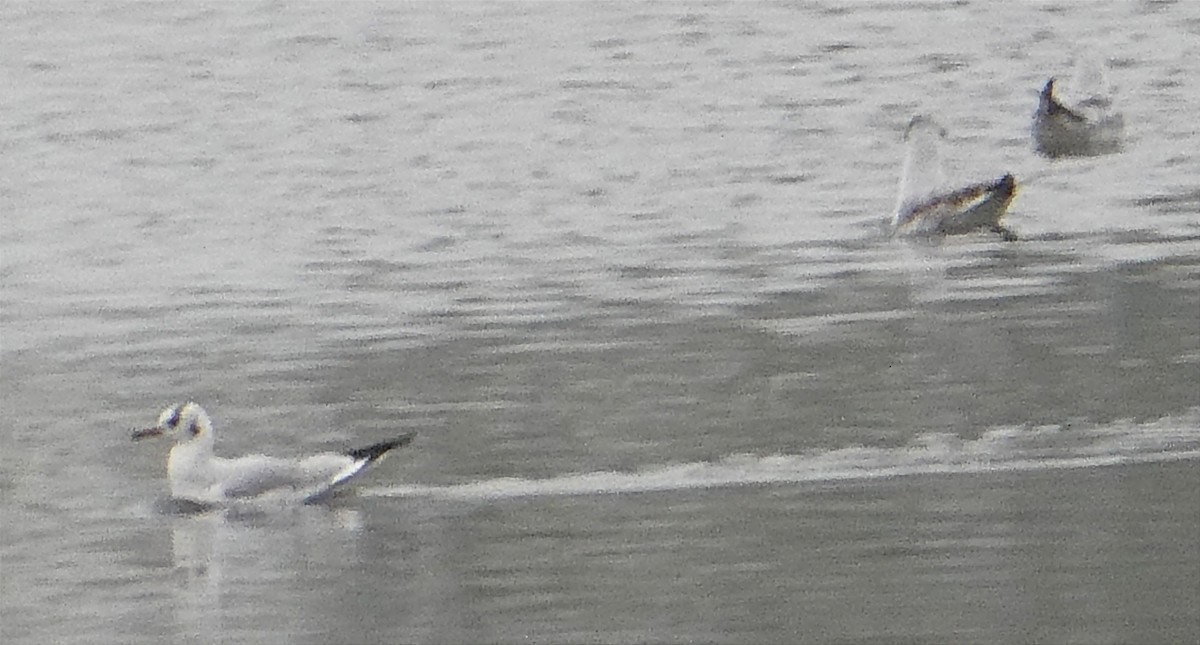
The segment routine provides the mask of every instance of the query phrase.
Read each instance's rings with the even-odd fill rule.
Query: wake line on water
[[[1121,456],[1012,461],[1001,464],[948,464],[937,466],[892,467],[872,470],[850,469],[844,471],[774,472],[769,467],[762,471],[731,469],[727,462],[738,458],[665,467],[632,473],[602,471],[542,479],[503,478],[449,486],[399,486],[365,489],[359,495],[371,497],[420,497],[453,500],[492,500],[554,496],[578,496],[671,491],[753,485],[796,483],[827,483],[861,481],[923,474],[970,473],[1067,469],[1138,463],[1148,463],[1200,459],[1200,449],[1185,452],[1156,455]],[[786,457],[760,458],[763,464]]]
[[[657,492],[774,484],[860,482],[906,476],[1044,471],[1192,460],[1200,459],[1200,410],[1195,411],[1194,421],[1181,426],[1164,422],[1080,431],[1055,427],[1037,428],[1004,428],[991,431],[974,441],[947,434],[923,435],[907,446],[892,448],[853,447],[795,455],[770,455],[734,454],[715,461],[651,466],[635,472],[595,471],[540,479],[500,478],[447,486],[406,485],[362,489],[359,495],[377,497],[424,498],[475,501],[553,496],[575,496]]]

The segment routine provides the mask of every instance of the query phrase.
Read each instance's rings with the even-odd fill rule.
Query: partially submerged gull
[[[954,187],[947,186],[941,156],[941,147],[947,132],[929,117],[919,115],[913,118],[904,134],[907,147],[900,181],[898,201],[893,215],[891,229],[893,235],[949,235],[984,230],[996,232],[1008,240],[1016,239],[1015,234],[999,223],[1015,194],[1016,182],[1010,173],[997,179]]]
[[[1039,104],[1033,118],[1032,135],[1036,152],[1051,158],[1074,156],[1093,156],[1116,152],[1121,149],[1124,130],[1124,118],[1114,107],[1112,93],[1105,74],[1103,64],[1095,56],[1079,55],[1074,72],[1066,86],[1069,91],[1063,92],[1055,78],[1048,79],[1040,93]]]

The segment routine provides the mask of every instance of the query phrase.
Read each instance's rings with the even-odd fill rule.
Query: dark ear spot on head
[[[200,430],[198,420],[193,419],[191,423],[188,428],[188,432],[190,437],[195,437],[200,434]]]

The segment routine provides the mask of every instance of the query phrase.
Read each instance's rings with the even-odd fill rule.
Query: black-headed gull
[[[1043,87],[1033,119],[1032,134],[1035,150],[1045,156],[1053,158],[1072,156],[1094,156],[1116,152],[1121,149],[1124,130],[1124,117],[1114,109],[1111,90],[1101,60],[1091,55],[1079,55],[1068,88],[1075,101],[1065,101],[1056,91],[1056,78],[1050,78]]]
[[[190,402],[173,406],[163,411],[154,427],[133,432],[133,440],[169,434],[176,434],[176,443],[171,449],[167,465],[172,498],[206,506],[259,501],[308,503],[321,500],[380,460],[392,449],[410,443],[416,435],[411,433],[345,453],[323,453],[299,459],[288,459],[257,455],[223,459],[214,455],[214,433],[211,421],[201,406]]]
[[[911,120],[905,132],[906,152],[891,229],[893,235],[943,235],[967,233],[979,230],[989,230],[1000,234],[1007,240],[1014,240],[1016,235],[999,223],[1015,194],[1016,184],[1012,174],[1006,174],[999,179],[950,188],[945,179],[941,156],[941,146],[947,132],[929,117],[918,115]]]

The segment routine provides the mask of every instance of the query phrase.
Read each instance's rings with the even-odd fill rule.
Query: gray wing
[[[347,455],[323,454],[300,460],[293,460],[256,455],[235,459],[221,460],[217,472],[222,491],[227,498],[238,499],[258,497],[270,494],[287,494],[290,490],[305,497],[328,488],[339,479],[343,472],[355,466],[355,460]]]

